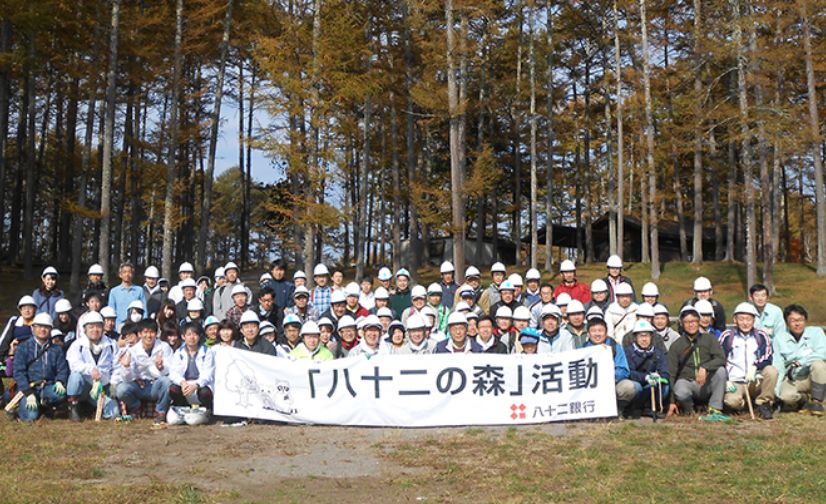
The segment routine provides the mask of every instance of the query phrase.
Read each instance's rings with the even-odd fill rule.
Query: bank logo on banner
[[[616,416],[613,355],[609,347],[599,346],[556,354],[516,355],[479,354],[381,355],[368,359],[364,356],[325,362],[297,361],[229,348],[219,347],[216,354],[215,415],[264,419],[295,423],[367,426],[419,427],[461,425],[493,425],[547,422]]]

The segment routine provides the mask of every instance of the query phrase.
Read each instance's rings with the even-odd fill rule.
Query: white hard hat
[[[461,298],[466,294],[464,293],[468,293],[472,296],[474,293],[474,289],[468,284],[463,284],[463,285],[459,287],[457,292],[458,292],[460,298]]]
[[[145,269],[144,273],[144,277],[147,278],[158,278],[160,277],[159,270],[154,266],[149,266]]]
[[[100,313],[91,311],[86,313],[83,317],[83,326],[91,324],[103,324],[104,322],[103,316]]]
[[[603,312],[598,306],[594,305],[589,308],[586,313],[586,318],[587,320],[591,320],[593,318],[601,318],[605,317]]]
[[[668,310],[666,306],[662,303],[658,303],[654,305],[653,310],[655,315],[658,315],[663,314],[667,316],[670,315]]]
[[[542,320],[543,319],[549,316],[553,316],[558,318],[562,318],[562,313],[559,307],[552,303],[546,304],[548,305],[543,306],[540,315]]]
[[[273,279],[271,274],[267,272],[262,274],[259,278],[259,284],[263,284],[263,283]]]
[[[651,304],[644,302],[639,304],[636,312],[636,317],[654,317],[655,313],[654,308]]]
[[[411,293],[411,299],[424,298],[426,298],[427,294],[427,291],[425,287],[421,285],[416,285],[412,288]]]
[[[88,270],[87,275],[103,275],[104,273],[102,266],[99,264],[94,264],[90,266]]]
[[[358,284],[354,282],[351,282],[347,284],[345,288],[345,292],[347,296],[359,297],[360,295],[360,288]]]
[[[340,290],[334,290],[330,295],[330,304],[337,304],[346,302],[346,297],[345,292],[339,289]]]
[[[437,315],[435,310],[430,306],[424,306],[420,312],[420,315],[433,317],[435,319]]]
[[[110,319],[117,318],[117,313],[113,307],[109,306],[104,306],[100,311],[101,316],[105,319]]]
[[[462,312],[455,311],[449,315],[448,320],[448,326],[455,325],[468,325],[467,318]]]
[[[352,328],[356,327],[356,321],[349,315],[345,315],[338,319],[337,329],[340,330],[344,328]]]
[[[363,323],[363,328],[365,329],[374,327],[383,330],[383,326],[379,319],[376,315],[370,315],[365,317]]]
[[[654,297],[660,295],[658,288],[656,284],[652,282],[648,282],[642,286],[641,295],[647,297]]]
[[[565,259],[560,265],[560,272],[565,272],[576,271],[576,267],[572,260]]]
[[[606,265],[609,268],[623,268],[623,263],[621,258],[617,255],[611,255],[608,259]]]
[[[748,302],[740,302],[736,307],[733,313],[734,315],[741,314],[747,314],[751,315],[755,317],[759,316],[758,312],[753,304]]]
[[[187,311],[190,312],[202,311],[204,308],[203,302],[197,298],[193,298],[187,302]]]
[[[442,274],[455,272],[455,269],[453,265],[450,261],[445,261],[441,264],[440,269],[440,273]]]
[[[180,284],[181,289],[186,288],[197,288],[197,284],[195,279],[191,278],[188,278],[181,281]]]
[[[43,326],[49,327],[49,328],[53,327],[53,320],[51,316],[47,313],[43,312],[36,315],[33,320],[32,325]]]
[[[709,279],[702,276],[695,279],[693,286],[693,290],[698,292],[707,291],[712,289],[712,285]]]
[[[225,268],[223,267],[217,267],[214,272],[214,277],[216,280],[220,278],[225,278]]]
[[[301,295],[309,297],[309,291],[306,287],[302,285],[303,286],[297,286],[294,291],[293,295],[293,299]]]
[[[567,304],[566,312],[568,315],[576,313],[584,313],[585,311],[584,305],[578,300],[573,299]]]
[[[186,424],[191,426],[198,425],[204,425],[208,423],[210,418],[209,410],[203,407],[196,408],[189,408],[184,415],[184,420]]]
[[[526,273],[525,277],[527,281],[536,280],[540,280],[541,278],[541,274],[538,269],[534,268],[530,268]]]
[[[313,272],[313,276],[326,276],[330,274],[328,268],[323,264],[319,264],[314,267]]]
[[[635,322],[633,329],[633,333],[635,334],[647,332],[652,333],[656,330],[651,324],[651,323],[645,320],[639,320]]]
[[[622,295],[626,295],[633,296],[633,289],[631,285],[626,282],[622,282],[615,286],[614,293],[616,296]]]
[[[493,273],[495,272],[506,273],[506,268],[504,264],[500,262],[495,262],[491,267],[490,271]]]
[[[405,268],[401,268],[395,273],[395,277],[397,277],[397,278],[401,276],[410,277],[410,275],[407,269]]]
[[[562,292],[555,298],[554,304],[558,307],[566,306],[572,301],[572,297],[566,292]]]
[[[522,277],[518,273],[514,273],[510,275],[509,274],[508,281],[513,285],[516,287],[520,287],[524,286]]]
[[[285,328],[289,325],[294,325],[301,326],[302,323],[300,318],[296,315],[291,313],[292,314],[287,314],[284,318],[282,322],[282,327]]]
[[[524,306],[518,306],[513,312],[512,318],[515,320],[522,320],[522,321],[531,319],[531,314],[529,308]]]
[[[188,262],[184,262],[179,266],[178,271],[180,273],[187,272],[194,273],[194,268],[192,264]]]
[[[23,306],[34,306],[36,307],[37,305],[35,301],[32,296],[28,295],[23,295],[20,299],[17,304],[18,309],[19,308]]]
[[[602,279],[595,279],[591,284],[590,288],[591,292],[608,292],[608,286],[606,282]]]
[[[246,310],[242,315],[240,319],[239,325],[243,325],[247,323],[253,323],[259,326],[260,322],[258,315],[252,310]]]
[[[471,277],[480,277],[480,273],[479,269],[474,266],[470,266],[466,268],[465,275],[466,278]]]
[[[224,266],[224,270],[225,274],[228,270],[234,269],[239,272],[240,268],[234,262],[230,261]]]
[[[320,329],[318,324],[314,321],[308,319],[301,327],[300,332],[300,336],[304,336],[310,334],[320,334]]]
[[[497,310],[495,314],[495,318],[501,318],[512,319],[513,315],[512,311],[509,307],[505,306],[500,306]]]
[[[515,287],[514,286],[509,280],[505,280],[499,285],[498,290],[500,291],[507,290],[511,291],[515,291]]]
[[[381,318],[385,317],[393,319],[393,311],[388,307],[382,307],[377,310],[376,315],[377,317]]]
[[[55,304],[55,312],[60,313],[71,312],[72,308],[71,302],[64,298],[59,300]]]
[[[276,329],[274,325],[268,321],[265,320],[260,323],[259,328],[259,334],[262,336],[269,334],[275,333]]]
[[[42,278],[48,275],[53,275],[57,277],[59,276],[59,275],[58,271],[53,267],[49,266],[42,271],[41,278]]]
[[[389,293],[385,287],[381,286],[377,288],[376,289],[374,295],[375,300],[376,299],[389,299]]]
[[[391,279],[392,278],[392,274],[389,268],[385,267],[383,267],[378,271],[377,278],[381,281],[387,281]]]
[[[305,279],[306,281],[306,275],[303,270],[297,270],[294,274],[293,276],[293,280],[300,279]]]
[[[239,284],[234,285],[231,291],[231,297],[233,297],[238,294],[242,294],[247,295],[247,291],[244,285],[239,283]]]
[[[461,301],[455,305],[454,310],[456,312],[467,312],[471,310],[469,305],[465,302]]]
[[[420,314],[416,313],[408,317],[407,322],[407,330],[411,330],[422,329],[427,327],[427,321]]]
[[[708,300],[702,299],[694,302],[694,307],[700,315],[709,315],[714,316],[714,309],[712,304]]]
[[[127,307],[127,311],[134,309],[140,310],[141,312],[145,311],[144,304],[139,300],[132,300]]]
[[[335,330],[335,324],[327,317],[321,317],[323,318],[319,319],[318,324],[319,328],[324,326],[331,327]]]
[[[465,313],[465,315],[468,321],[473,320],[478,320],[479,316],[478,315],[475,311],[469,311]]]
[[[689,304],[681,308],[679,315],[680,319],[681,319],[688,314],[692,314],[698,317],[700,316],[700,314],[696,307]]]
[[[440,284],[436,283],[432,283],[428,286],[427,291],[428,295],[439,294],[440,296],[443,292],[443,290]]]

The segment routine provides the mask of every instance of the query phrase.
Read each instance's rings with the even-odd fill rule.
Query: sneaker
[[[76,402],[70,402],[68,405],[68,409],[69,417],[70,421],[75,422],[80,422],[82,419],[79,410],[79,404]]]
[[[725,415],[720,411],[713,408],[709,408],[709,414],[704,416],[700,417],[700,420],[714,422],[733,423],[733,420],[729,416]]]
[[[758,406],[758,414],[762,420],[769,420],[773,419],[773,409],[771,403],[765,403]]]
[[[163,429],[167,427],[167,424],[165,420],[165,415],[157,414],[156,414],[153,422],[152,429]]]
[[[805,408],[800,411],[805,411],[809,414],[815,416],[824,416],[824,407],[822,402],[813,400],[806,403]]]

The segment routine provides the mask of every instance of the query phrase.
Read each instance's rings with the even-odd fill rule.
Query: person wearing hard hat
[[[154,318],[160,310],[162,303],[166,299],[166,295],[161,289],[158,281],[160,276],[158,269],[154,266],[148,266],[144,272],[144,278],[145,282],[143,288],[147,311],[149,318]]]
[[[773,404],[775,400],[775,390],[778,379],[778,370],[772,365],[773,353],[771,338],[763,331],[754,327],[758,314],[756,309],[750,302],[739,303],[734,312],[734,327],[723,332],[719,338],[720,344],[726,359],[726,370],[729,377],[723,403],[732,410],[741,411],[746,405],[747,398],[751,397],[757,406],[759,416],[764,420],[772,419]],[[748,386],[748,395],[745,391]]]
[[[181,288],[182,298],[175,304],[175,315],[177,320],[182,320],[186,317],[188,302],[193,299],[197,299],[197,285],[194,279],[190,278],[186,278],[177,285]],[[225,316],[225,312],[224,314],[216,314],[219,316]]]
[[[335,357],[325,346],[320,344],[320,336],[321,332],[317,323],[313,321],[307,321],[302,326],[300,330],[301,341],[289,354],[289,358],[295,360],[308,360],[316,362],[333,360]]]
[[[194,298],[187,302],[187,316],[183,319],[179,321],[178,326],[182,335],[183,333],[183,329],[188,325],[192,325],[196,327],[203,338],[203,325],[205,317],[205,308],[204,304],[200,299]]]
[[[155,402],[155,409],[154,426],[161,426],[165,424],[167,411],[169,406],[169,387],[171,383],[168,377],[173,350],[167,343],[157,338],[158,328],[155,322],[150,320],[144,320],[139,323],[140,327],[139,342],[130,348],[122,360],[122,364],[128,371],[128,378],[117,386],[117,397],[124,402],[128,413],[134,417],[139,413],[142,400]]]
[[[786,330],[786,325],[784,319],[782,310],[776,305],[769,302],[769,288],[762,284],[755,284],[749,288],[749,299],[755,307],[758,313],[755,323],[755,327],[764,331],[772,338],[777,334]]]
[[[322,317],[318,322],[320,333],[320,345],[326,347],[333,355],[333,359],[337,348],[338,343],[335,337],[336,323],[326,317]]]
[[[259,335],[260,321],[254,311],[248,310],[243,313],[239,322],[241,337],[233,343],[233,347],[239,349],[275,356],[276,352],[276,347]]]
[[[88,268],[87,275],[88,281],[86,286],[81,291],[78,305],[82,305],[83,301],[89,293],[95,292],[99,293],[104,304],[107,304],[107,295],[108,289],[103,281],[104,271],[100,264],[94,264]]]
[[[307,322],[316,322],[312,320],[301,321],[299,317],[293,314],[289,314],[283,319],[282,335],[278,337],[275,343],[276,354],[281,357],[288,357],[291,352],[298,346],[301,340],[301,329]]]
[[[518,337],[518,333],[513,325],[513,311],[508,307],[503,305],[499,307],[493,315],[494,325],[493,333],[499,341],[503,342],[508,349],[513,348],[515,342]]]
[[[58,346],[52,344],[51,335],[53,324],[52,318],[47,312],[36,314],[32,322],[32,337],[20,342],[15,351],[13,366],[13,376],[19,392],[24,393],[24,399],[20,401],[18,408],[18,417],[21,421],[29,423],[37,419],[41,412],[41,408],[59,406],[66,398],[66,384],[68,380],[69,370],[63,350]]]
[[[318,313],[324,313],[330,306],[330,299],[332,292],[332,288],[328,284],[330,280],[330,273],[326,265],[319,264],[314,267],[313,274],[313,281],[315,285],[310,294],[310,304],[317,309]]]
[[[232,307],[237,306],[235,302],[235,295],[232,293],[237,291],[236,287],[240,286],[246,293],[246,301],[249,305],[252,301],[252,292],[244,286],[243,282],[239,279],[240,270],[236,263],[231,261],[225,264],[224,269],[225,282],[223,286],[216,289],[213,295],[212,306],[212,313],[222,319]]]
[[[56,303],[56,309],[57,317],[54,321],[54,329],[58,330],[62,333],[62,337],[64,345],[64,351],[66,351],[76,337],[76,328],[79,321],[72,312],[72,306],[69,300],[64,298]]]
[[[542,328],[537,345],[537,353],[557,353],[576,349],[574,338],[562,325],[562,312],[555,304],[548,304],[543,307],[540,315]]]
[[[540,331],[530,327],[526,327],[520,332],[518,344],[515,351],[510,353],[529,354],[536,354],[538,351],[538,346],[540,339]]]
[[[543,283],[539,289],[540,297],[539,301],[538,301],[529,307],[531,317],[529,326],[536,329],[541,329],[541,310],[547,305],[552,304],[553,300],[553,288],[551,284],[547,283]]]
[[[482,317],[476,321],[477,332],[477,336],[468,337],[477,344],[481,349],[483,353],[505,354],[509,353],[507,344],[503,342],[501,338],[495,334],[494,323],[492,319],[488,317]],[[514,330],[514,338],[517,333]],[[509,339],[509,333],[505,339]]]
[[[4,363],[9,353],[13,341],[20,342],[32,336],[31,326],[36,313],[36,304],[34,300],[31,296],[26,295],[20,298],[17,304],[18,315],[12,316],[7,323],[0,337],[0,363]]]
[[[411,306],[402,312],[401,321],[402,324],[406,324],[408,317],[416,313],[421,313],[422,309],[426,306],[427,300],[427,289],[421,285],[414,285],[410,292]]]
[[[410,275],[407,269],[402,268],[395,273],[395,292],[391,293],[389,304],[390,308],[397,314],[402,314],[412,306],[412,302],[410,284]]]
[[[649,304],[652,306],[656,305],[659,301],[660,294],[658,287],[654,282],[648,282],[643,285],[641,292],[641,296],[644,302]]]
[[[362,357],[369,359],[378,354],[380,347],[380,339],[384,329],[377,316],[370,315],[365,317],[362,323],[363,337],[357,345],[348,352],[348,357]]]
[[[616,339],[625,347],[631,345],[635,340],[636,336],[634,332],[638,325],[638,322],[643,321],[653,325],[655,314],[654,307],[647,303],[644,302],[639,304],[636,313],[636,321],[631,331],[622,336],[618,335]],[[651,337],[652,339],[651,344],[661,350],[665,354],[667,351],[665,344],[660,335],[656,330],[654,330]]]
[[[204,343],[207,347],[211,347],[219,342],[218,335],[220,326],[220,322],[214,315],[208,315],[204,321]]]
[[[359,287],[359,294],[358,303],[362,306],[369,312],[375,305],[375,301],[374,294],[372,290],[373,284],[372,276],[366,275],[360,280]]]
[[[276,332],[281,327],[283,318],[283,312],[279,310],[275,303],[275,294],[269,283],[258,292],[256,306],[254,310],[261,321],[268,321],[276,328]]]
[[[675,340],[681,336],[678,332],[671,328],[670,321],[670,315],[666,306],[658,302],[653,308],[654,314],[652,325],[654,326],[656,334],[661,338],[667,352]]]
[[[459,287],[457,292],[460,302],[454,305],[454,311],[459,311],[459,306],[465,306],[468,311],[472,311],[481,317],[486,315],[478,305],[476,302],[477,295],[471,285],[465,284]]]
[[[526,301],[524,295],[524,282],[522,276],[517,273],[513,273],[505,280],[510,282],[514,287],[514,300],[520,305],[525,305]]]
[[[420,313],[423,317],[427,325],[428,333],[430,339],[437,343],[448,338],[446,331],[441,329],[438,324],[436,311],[431,306],[425,306]],[[468,334],[471,335],[471,326],[475,331],[475,319],[471,320],[471,317],[475,317],[475,313],[469,312],[465,314],[468,319]]]
[[[277,331],[274,325],[268,321],[265,320],[260,322],[259,329],[259,338],[262,338],[272,344],[276,344],[277,335]]]
[[[92,312],[84,320],[84,337],[79,339],[71,345],[66,353],[66,357],[70,372],[67,384],[67,396],[69,408],[69,416],[72,421],[81,421],[79,402],[84,401],[94,406],[102,393],[105,397],[104,401],[103,418],[113,418],[117,413],[118,407],[116,401],[106,396],[106,391],[109,387],[115,356],[118,352],[118,344],[103,335],[103,320],[102,315]]]
[[[407,335],[407,341],[405,344],[405,349],[400,352],[415,355],[421,355],[430,354],[434,352],[437,343],[428,337],[427,323],[422,315],[417,314],[408,318],[406,327]]]
[[[337,346],[334,353],[335,358],[343,358],[348,357],[350,352],[359,344],[356,321],[348,315],[344,315],[339,321],[337,327]]]
[[[636,319],[637,304],[633,302],[633,290],[631,286],[622,282],[616,286],[614,290],[616,300],[609,305],[604,318],[608,328],[608,336],[616,340],[621,342],[624,335],[633,330]]]
[[[338,291],[345,294],[345,311],[355,318],[364,317],[369,316],[369,311],[359,303],[361,292],[359,285],[354,282],[352,282]]]
[[[456,306],[462,299],[462,292],[469,289],[474,299],[474,304],[478,304],[478,300],[481,295],[481,274],[477,267],[471,265],[466,268],[465,275],[465,283],[461,285],[456,289],[456,293],[454,296],[454,311]]]
[[[540,300],[540,289],[541,273],[535,268],[531,268],[526,272],[525,279],[526,286],[523,298],[523,303],[526,307],[530,307]]]
[[[276,259],[270,265],[270,271],[271,279],[267,285],[273,290],[275,298],[275,304],[281,312],[282,311],[293,304],[293,292],[295,288],[295,284],[287,278],[287,263],[282,259]]]
[[[604,280],[608,286],[609,292],[609,298],[610,302],[616,301],[615,289],[618,284],[625,283],[631,286],[632,290],[632,300],[636,303],[636,297],[631,279],[626,276],[622,275],[623,267],[622,259],[617,255],[611,255],[606,262],[607,271],[607,275]]]
[[[592,319],[588,325],[588,340],[584,343],[583,348],[592,346],[605,345],[611,349],[614,361],[615,389],[618,415],[622,416],[624,411],[636,395],[636,390],[632,381],[629,379],[630,373],[625,353],[620,343],[608,337],[608,326],[605,320],[601,319]]]
[[[388,296],[393,294],[394,290],[391,285],[393,275],[390,269],[386,267],[379,268],[377,275],[377,279],[381,288],[382,287],[388,292]]]
[[[521,335],[522,331],[527,327],[532,327],[531,324],[532,315],[529,309],[524,306],[518,306],[513,312],[513,326],[517,334]],[[508,347],[508,353],[511,353],[511,349]],[[517,341],[516,345],[518,345]]]
[[[572,300],[569,294],[563,292],[554,300],[554,304],[559,308],[562,314],[563,320],[562,319],[563,325],[567,322],[567,306]]]
[[[296,288],[300,286],[307,287],[307,277],[303,270],[297,270],[293,276],[293,283]],[[293,301],[294,303],[294,296]]]
[[[316,307],[309,305],[310,293],[306,287],[302,286],[297,286],[294,291],[293,295],[294,299],[294,306],[285,309],[285,316],[291,314],[296,315],[302,322],[309,320],[317,321],[322,316]]]
[[[169,393],[171,404],[175,406],[201,406],[212,410],[215,373],[214,351],[201,342],[199,326],[189,324],[184,326],[183,333],[184,344],[173,355],[170,363],[169,378],[170,382]]]
[[[730,418],[722,413],[727,374],[725,365],[726,358],[718,340],[712,335],[702,331],[699,324],[701,316],[693,306],[687,305],[680,310],[681,335],[670,347],[667,355],[670,374],[671,403],[668,412],[668,416],[680,413],[691,416],[697,403],[708,403],[710,413],[700,419],[715,422],[731,422]]]
[[[491,316],[495,316],[499,308],[503,307],[508,307],[511,311],[515,310],[518,306],[522,306],[522,303],[515,298],[516,288],[510,280],[505,280],[498,285],[499,291],[499,300],[489,307]]]
[[[238,325],[243,314],[250,309],[250,296],[246,287],[242,284],[235,284],[230,291],[232,305],[227,309],[226,309],[224,317],[229,320]]]
[[[445,332],[447,329],[447,320],[451,310],[443,303],[444,297],[444,289],[442,285],[438,283],[431,283],[427,289],[427,306],[433,309],[436,319],[436,325],[441,332]]]
[[[320,314],[320,318],[326,318],[336,323],[343,316],[348,313],[346,306],[347,306],[347,300],[345,292],[341,291],[332,291],[330,299],[330,308],[324,313]],[[351,314],[355,320],[356,317]]]
[[[567,304],[567,309],[565,313],[567,317],[567,321],[564,326],[567,331],[572,335],[578,349],[583,346],[588,337],[587,332],[587,328],[584,305],[579,300],[572,300]]]
[[[709,301],[705,299],[701,299],[694,303],[694,307],[700,315],[700,329],[714,336],[719,339],[719,338],[723,331],[715,328],[714,323],[715,312],[713,307]]]
[[[586,312],[593,307],[597,307],[604,314],[607,310],[611,302],[609,298],[609,291],[607,283],[602,279],[597,279],[592,281],[590,287],[591,300],[584,304]]]
[[[561,281],[554,291],[554,299],[564,292],[570,295],[572,299],[576,299],[585,304],[589,302],[591,298],[590,290],[587,285],[579,282],[576,277],[576,267],[572,260],[566,259],[560,265],[560,269]]]
[[[635,389],[635,395],[627,409],[629,418],[639,418],[645,410],[654,415],[658,415],[657,411],[651,412],[651,389],[656,390],[654,409],[660,410],[664,409],[663,399],[667,400],[669,396],[668,382],[669,376],[668,362],[665,351],[653,343],[655,328],[646,320],[638,320],[633,329],[633,340],[628,344],[623,346],[630,374],[629,378],[632,382]]]
[[[195,281],[194,275],[195,271],[193,265],[188,262],[183,262],[178,269],[179,282],[169,290],[167,297],[173,300],[177,304],[184,298],[183,293],[183,289],[181,283],[187,280]]]
[[[397,320],[393,320],[388,326],[386,335],[380,342],[379,355],[393,355],[408,354],[407,350],[405,328],[404,324]]]
[[[826,395],[826,336],[822,328],[808,325],[808,312],[802,305],[792,304],[783,309],[787,329],[773,336],[773,365],[777,370],[780,378],[776,387],[775,392],[782,402],[785,409],[797,410],[806,402],[802,412],[817,416],[824,416],[823,400]]]
[[[439,283],[442,294],[441,304],[446,308],[448,313],[452,310],[454,303],[454,298],[458,285],[455,281],[455,269],[453,265],[450,261],[444,261],[440,267],[440,273],[441,279]]]
[[[119,333],[116,326],[117,314],[111,306],[105,306],[99,311],[104,320],[104,335],[114,340],[119,340]],[[82,337],[82,334],[77,335]]]
[[[54,319],[56,316],[55,306],[57,301],[64,298],[64,293],[57,286],[59,276],[57,270],[53,267],[49,266],[42,271],[41,278],[41,284],[31,295],[35,302],[37,313],[48,313]]]
[[[389,306],[390,295],[387,289],[381,286],[375,290],[374,298],[375,304],[373,309],[369,310],[370,314],[378,315],[378,310],[385,308],[391,311],[391,319],[395,319],[396,315]]]
[[[448,323],[449,338],[442,341],[437,344],[433,353],[483,353],[482,349],[477,342],[467,338],[467,329],[468,325],[466,316],[460,312],[454,312],[449,316]]]
[[[491,282],[487,288],[483,290],[478,300],[478,304],[484,313],[493,315],[492,309],[500,300],[500,286],[506,278],[507,273],[504,264],[500,262],[496,262],[491,267]]]
[[[690,305],[693,306],[699,299],[704,299],[710,302],[714,310],[714,328],[720,331],[726,330],[726,316],[724,307],[720,302],[712,298],[713,294],[713,288],[711,282],[708,278],[702,276],[695,279],[693,285],[694,297],[684,302],[682,306]]]
[[[119,268],[119,276],[121,283],[110,290],[108,297],[108,305],[114,309],[117,315],[116,322],[116,327],[119,327],[128,317],[128,306],[134,301],[139,301],[143,306],[145,314],[146,306],[146,301],[143,288],[134,284],[133,281],[134,268],[132,264],[128,262],[123,262]]]

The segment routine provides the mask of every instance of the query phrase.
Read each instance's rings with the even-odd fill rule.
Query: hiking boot
[[[773,419],[773,409],[771,403],[765,403],[758,406],[758,414],[762,420],[769,420]]]
[[[68,409],[69,417],[70,421],[75,422],[80,422],[82,419],[79,410],[79,404],[76,402],[68,402]]]
[[[733,423],[733,420],[729,416],[725,415],[720,411],[713,408],[709,408],[709,414],[699,418],[703,421],[714,422]]]
[[[154,417],[153,426],[152,424],[152,429],[163,429],[167,427],[164,414],[158,414],[156,413]]]

